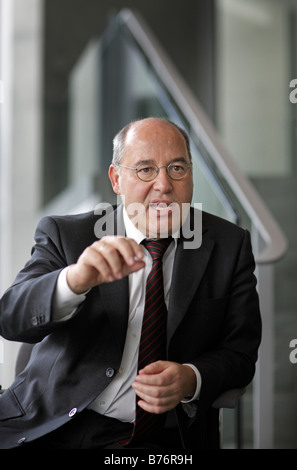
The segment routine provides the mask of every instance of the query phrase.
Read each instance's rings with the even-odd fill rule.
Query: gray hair
[[[135,123],[142,121],[146,119],[142,119],[140,120],[132,121],[123,128],[118,133],[113,140],[113,153],[112,164],[115,166],[119,165],[124,155],[125,151],[125,147],[126,137],[128,133]],[[192,162],[192,157],[191,153],[189,136],[185,130],[173,122],[168,119],[164,118],[155,118],[161,121],[166,122],[172,126],[179,131],[182,135],[185,141],[188,155],[191,162]]]

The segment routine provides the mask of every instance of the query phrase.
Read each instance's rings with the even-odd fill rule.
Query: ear
[[[118,170],[114,165],[110,165],[108,174],[114,191],[117,195],[120,195],[119,178]]]

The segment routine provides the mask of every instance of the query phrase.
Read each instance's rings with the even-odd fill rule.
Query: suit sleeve
[[[31,343],[39,342],[47,335],[60,326],[52,321],[52,300],[59,274],[63,268],[67,265],[60,238],[58,227],[54,219],[47,217],[41,220],[35,232],[35,244],[32,249],[31,258],[17,276],[13,284],[4,294],[1,300],[0,307],[0,333],[4,338],[14,341],[21,341]]]

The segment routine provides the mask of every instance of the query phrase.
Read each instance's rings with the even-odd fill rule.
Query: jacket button
[[[24,437],[20,438],[17,442],[17,444],[22,444],[26,441],[26,437]]]
[[[74,409],[70,410],[69,415],[70,419],[71,418],[77,413],[77,408],[72,408]]]
[[[38,318],[35,316],[34,315],[31,319],[31,322],[32,326],[37,326],[38,324]]]
[[[106,371],[106,376],[110,378],[113,377],[113,376],[115,372],[113,368],[107,368]]]

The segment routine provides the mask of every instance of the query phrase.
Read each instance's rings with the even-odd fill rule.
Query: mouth
[[[174,208],[176,204],[176,203],[173,202],[168,200],[153,200],[149,205],[149,207],[150,209],[158,211],[160,213],[165,213],[171,212]]]

